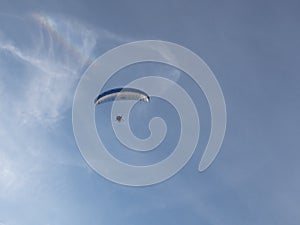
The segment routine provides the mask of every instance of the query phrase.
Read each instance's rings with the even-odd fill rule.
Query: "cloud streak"
[[[17,115],[23,123],[33,123],[37,122],[45,125],[49,125],[54,122],[60,119],[63,113],[70,105],[70,101],[72,93],[76,80],[79,78],[81,70],[87,60],[82,57],[79,64],[77,59],[74,63],[72,59],[79,56],[69,55],[68,49],[62,49],[61,52],[55,53],[54,51],[56,47],[54,41],[54,37],[48,35],[48,37],[44,35],[39,39],[35,40],[36,45],[28,50],[24,50],[11,43],[4,43],[1,40],[0,47],[1,50],[9,53],[14,57],[23,63],[27,64],[27,71],[26,71],[28,79],[23,83],[27,84],[21,97],[15,106],[17,113]],[[90,51],[95,45],[96,36],[92,37],[89,35],[80,37],[84,40],[83,51]],[[70,35],[76,31],[69,28]],[[87,41],[90,45],[86,45]],[[68,103],[68,107],[64,106]],[[48,42],[46,46],[45,42]]]
[[[81,74],[86,67],[93,60],[92,53],[93,49],[102,42],[119,42],[127,39],[105,30],[96,32],[90,29],[86,28],[87,26],[77,21],[62,17],[54,18],[47,16],[37,16],[35,13],[33,18],[47,18],[51,23],[41,19],[30,21],[36,29],[34,30],[37,34],[31,35],[36,38],[31,45],[25,49],[10,41],[4,41],[4,38],[0,39],[0,51],[8,53],[27,67],[26,75],[27,79],[24,83],[22,96],[18,96],[15,106],[16,114],[22,123],[31,124],[37,123],[49,126],[61,119],[63,114],[71,105],[72,99],[76,84],[79,79]],[[59,33],[59,29],[64,31]]]
[[[84,24],[71,18],[47,16],[59,26],[63,28],[64,32],[60,38],[65,38],[66,43],[71,36],[76,46],[68,45],[60,40],[57,33],[51,31],[42,23],[30,17],[25,19],[28,31],[35,40],[20,39],[18,43],[13,33],[0,27],[0,61],[4,62],[0,69],[0,105],[1,111],[0,132],[0,178],[0,197],[7,198],[25,185],[38,185],[35,176],[47,167],[46,161],[50,167],[54,165],[71,166],[83,166],[71,157],[67,157],[67,153],[58,150],[63,148],[62,143],[53,143],[49,134],[53,131],[53,127],[58,126],[65,114],[72,104],[72,100],[76,85],[83,71],[93,59],[92,55],[95,48],[103,41],[107,43],[113,43],[121,41],[122,37],[105,30],[99,32],[89,28]],[[24,20],[19,24],[10,24],[16,29],[23,25]],[[15,68],[17,72],[13,73]]]

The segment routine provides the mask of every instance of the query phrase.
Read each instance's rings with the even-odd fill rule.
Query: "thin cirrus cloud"
[[[65,33],[69,36],[75,36],[80,40],[81,46],[79,46],[83,53],[77,52],[70,52],[69,47],[60,42],[63,38],[59,39],[56,33],[51,31],[46,25],[37,20],[35,25],[39,28],[39,34],[35,35],[34,45],[24,48],[18,46],[18,43],[14,43],[9,41],[5,42],[1,40],[0,45],[0,50],[10,54],[13,58],[17,59],[20,63],[26,66],[26,70],[22,71],[26,74],[23,88],[22,96],[17,97],[15,106],[17,117],[24,123],[41,123],[48,125],[58,120],[66,109],[66,103],[70,103],[71,91],[75,83],[79,76],[79,72],[87,61],[86,53],[90,53],[97,41],[97,35],[90,32],[84,32],[76,33],[78,29],[73,29],[66,19],[63,23],[67,24]],[[84,25],[78,30],[84,30]],[[22,75],[20,75],[20,81],[22,81]],[[19,44],[24,46],[24,43]]]
[[[67,158],[57,156],[58,152],[53,150],[60,147],[58,143],[53,143],[40,129],[52,127],[59,123],[72,104],[72,100],[76,85],[83,71],[94,59],[93,52],[95,48],[102,49],[101,44],[110,45],[128,40],[106,30],[87,28],[88,26],[73,19],[60,16],[54,16],[33,14],[22,20],[12,20],[11,26],[18,27],[25,24],[32,40],[26,39],[18,39],[8,30],[0,28],[0,106],[1,110],[0,133],[0,150],[0,196],[8,196],[27,184],[34,185],[35,177],[46,167],[37,161],[48,160],[51,153],[54,162],[59,158]],[[60,160],[60,164],[67,165],[74,163]]]
[[[9,40],[9,37],[3,38],[3,35],[0,36],[0,53],[3,52],[9,53],[14,58],[27,67],[24,73],[26,73],[23,87],[22,96],[13,96],[16,100],[15,108],[18,119],[23,123],[27,124],[38,123],[46,126],[50,126],[61,118],[63,114],[71,105],[72,99],[76,84],[84,68],[94,60],[93,51],[97,47],[101,49],[102,44],[108,45],[112,43],[121,43],[129,40],[129,39],[118,35],[103,29],[89,29],[88,26],[72,19],[59,16],[55,17],[41,14],[32,14],[28,26],[32,25],[36,28],[31,36],[35,38],[26,48],[17,46],[19,44]],[[24,47],[24,42],[19,45]],[[10,76],[6,74],[1,76]]]

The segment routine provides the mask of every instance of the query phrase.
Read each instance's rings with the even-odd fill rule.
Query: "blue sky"
[[[210,224],[214,225],[233,224],[284,224],[295,225],[300,223],[299,140],[300,128],[299,75],[300,3],[296,1],[114,1],[107,2],[101,1],[0,1],[0,163],[0,225],[113,224]],[[228,120],[226,134],[220,153],[209,169],[200,174],[196,169],[209,136],[209,110],[203,94],[183,73],[162,65],[137,65],[118,72],[107,84],[107,88],[127,83],[131,79],[119,78],[123,74],[134,73],[132,80],[139,74],[160,73],[186,88],[196,103],[201,122],[200,140],[196,152],[186,166],[177,175],[162,183],[146,187],[127,187],[110,182],[93,171],[82,158],[76,144],[72,129],[72,102],[77,84],[83,73],[93,60],[110,49],[124,43],[146,39],[156,39],[174,42],[187,47],[204,59],[216,76],[222,88],[227,106]],[[148,113],[140,114],[138,107],[134,112],[133,127],[141,137],[147,136],[147,122],[137,123],[158,115],[163,116],[170,129],[164,146],[172,145],[178,135],[178,117],[170,105],[158,100],[150,105],[140,107]],[[108,129],[98,126],[98,130],[104,130],[104,142],[114,147],[123,148],[112,136],[109,126],[109,109],[96,109],[96,119],[103,122]],[[151,162],[166,156],[165,151],[148,157],[128,155],[118,150],[114,154],[125,160]]]

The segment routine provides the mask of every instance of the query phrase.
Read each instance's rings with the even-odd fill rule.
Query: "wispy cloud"
[[[83,70],[93,59],[93,51],[96,45],[101,45],[98,41],[115,42],[124,41],[124,38],[106,30],[94,31],[78,21],[62,17],[55,18],[48,16],[34,14],[35,20],[30,22],[38,28],[34,30],[39,32],[35,35],[31,35],[37,39],[33,41],[34,45],[25,48],[19,47],[17,43],[6,41],[0,39],[0,50],[9,53],[14,57],[27,65],[27,71],[22,71],[27,74],[26,86],[22,94],[16,102],[15,107],[18,118],[24,123],[39,123],[48,126],[54,123],[60,119],[65,111],[70,108],[76,84]]]
[[[5,154],[0,152],[0,183],[1,187],[0,189],[0,193],[6,192],[7,189],[11,188],[16,181],[17,179],[16,175],[12,168],[11,161],[12,160],[8,160],[6,155]]]
[[[86,67],[93,59],[93,51],[103,42],[108,43],[124,41],[122,37],[105,30],[101,31],[93,29],[82,23],[71,18],[48,16],[42,16],[55,23],[52,28],[38,20],[26,17],[28,32],[32,32],[31,36],[34,40],[17,39],[8,32],[0,28],[0,61],[5,62],[0,69],[0,107],[1,111],[0,130],[0,196],[6,196],[18,190],[25,184],[33,185],[37,181],[33,177],[46,167],[45,162],[68,166],[73,165],[77,166],[73,159],[68,158],[66,154],[58,150],[62,148],[62,143],[54,143],[47,135],[47,130],[59,124],[66,112],[72,105],[72,100],[77,82]],[[14,74],[10,73],[17,67],[18,71]],[[21,26],[18,24],[11,24],[11,26]],[[59,29],[63,30],[61,34]]]
[[[34,123],[36,122],[48,125],[58,120],[66,109],[70,106],[70,99],[72,94],[72,90],[76,81],[80,75],[79,73],[86,62],[84,58],[82,58],[79,64],[77,59],[73,64],[71,59],[79,56],[69,55],[68,50],[64,49],[56,55],[53,51],[55,47],[51,44],[53,46],[45,45],[45,38],[49,39],[52,44],[54,36],[53,38],[50,33],[48,37],[42,36],[40,40],[35,41],[36,45],[29,50],[23,50],[17,46],[10,43],[0,43],[0,49],[9,53],[19,60],[30,65],[28,70],[26,71],[28,79],[26,82],[27,86],[24,89],[24,93],[23,94],[15,106],[16,106],[17,115],[23,123]],[[84,41],[83,51],[91,50],[95,44],[96,36],[91,38],[90,34],[88,37],[84,36],[80,37],[84,40],[87,38],[93,40],[91,41]],[[69,33],[76,32],[70,28]],[[91,46],[87,45],[86,42],[89,42]]]

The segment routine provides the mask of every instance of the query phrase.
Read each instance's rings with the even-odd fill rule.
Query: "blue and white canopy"
[[[116,88],[102,93],[96,98],[94,102],[96,105],[101,103],[106,102],[117,100],[138,100],[146,102],[148,102],[150,101],[150,97],[144,92],[140,90],[132,88]]]

